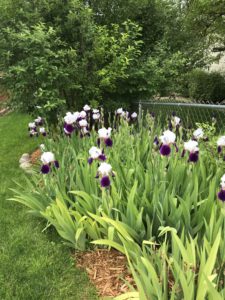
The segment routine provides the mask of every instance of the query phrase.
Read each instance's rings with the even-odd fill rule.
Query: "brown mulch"
[[[41,150],[39,149],[37,149],[31,154],[30,159],[32,164],[36,164],[39,159],[41,155]]]
[[[125,293],[129,291],[127,286],[122,278],[129,282],[130,284],[134,286],[134,282],[132,277],[127,267],[127,260],[125,256],[119,252],[113,249],[109,250],[105,249],[96,249],[95,251],[79,252],[75,254],[76,263],[76,267],[84,268],[87,272],[90,279],[96,287],[98,291],[99,296],[104,297],[114,297]]]

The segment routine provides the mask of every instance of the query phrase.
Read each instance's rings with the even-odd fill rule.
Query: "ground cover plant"
[[[68,245],[84,251],[93,244],[113,247],[126,255],[137,287],[137,291],[132,290],[127,297],[145,299],[216,299],[224,299],[225,224],[224,220],[225,182],[225,136],[216,136],[212,124],[200,124],[192,129],[183,128],[181,119],[174,114],[170,118],[170,122],[163,129],[153,114],[129,113],[120,108],[110,117],[108,123],[112,126],[105,129],[103,111],[85,105],[83,111],[74,113],[68,112],[65,117],[59,120],[59,135],[47,133],[45,142],[41,146],[42,152],[40,165],[34,167],[34,175],[26,179],[26,188],[21,186],[13,190],[15,195],[12,199],[29,207],[31,214],[47,219],[47,226],[53,225],[59,234]],[[38,132],[38,122],[29,124],[29,132]]]
[[[1,139],[0,154],[0,252],[0,298],[5,300],[12,299],[60,299],[64,298],[69,299],[98,299],[94,288],[89,282],[86,274],[74,267],[74,262],[71,258],[70,251],[64,247],[53,230],[41,232],[46,225],[42,221],[31,217],[24,208],[6,200],[13,195],[10,189],[15,185],[13,181],[17,180],[21,185],[25,185],[24,176],[24,172],[19,167],[19,160],[21,153],[33,151],[41,140],[35,139],[30,139],[25,133],[30,116],[19,113],[11,113],[0,118],[0,135]]]

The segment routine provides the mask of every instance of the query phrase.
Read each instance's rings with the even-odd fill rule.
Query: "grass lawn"
[[[23,153],[32,151],[35,147],[41,143],[41,138],[37,138],[29,139],[27,132],[27,124],[30,120],[29,116],[16,113],[11,114],[0,118],[0,210],[0,300],[6,300],[47,299],[51,300],[56,299],[68,299],[91,300],[98,299],[95,289],[88,280],[86,273],[75,268],[68,248],[64,246],[53,230],[48,230],[48,232],[41,232],[45,225],[42,220],[36,219],[27,213],[27,209],[14,202],[5,200],[13,195],[9,188],[14,186],[13,179],[22,182],[24,174],[19,168],[18,160]]]

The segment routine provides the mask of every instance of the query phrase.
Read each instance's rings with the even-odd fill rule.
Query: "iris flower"
[[[181,119],[178,117],[177,116],[173,116],[171,122],[173,128],[175,128],[179,127],[179,126],[181,123]]]
[[[34,120],[34,121],[37,127],[38,126],[42,126],[44,122],[42,118],[39,116]]]
[[[45,136],[47,135],[46,131],[44,127],[43,127],[39,128],[40,135],[41,133],[44,137]]]
[[[100,118],[100,114],[98,113],[93,113],[92,117],[94,121],[98,121]]]
[[[67,135],[71,135],[71,134],[75,129],[75,125],[77,120],[79,116],[79,112],[75,112],[75,113],[68,112],[64,118],[65,123],[64,124],[64,131]]]
[[[100,145],[100,141],[103,140],[106,146],[111,147],[113,144],[111,137],[110,139],[112,128],[107,128],[109,129],[103,128],[102,128],[98,130],[98,134],[99,136],[98,141],[98,145]]]
[[[88,162],[90,165],[93,161],[98,159],[99,160],[104,161],[106,160],[106,156],[104,154],[102,150],[94,146],[90,148],[89,153],[90,156],[88,160]]]
[[[225,149],[225,136],[221,136],[217,141],[217,146],[218,146],[217,150],[218,148],[218,153],[221,153],[222,151],[223,146]]]
[[[198,140],[204,137],[204,133],[202,128],[199,128],[193,132],[193,136],[195,140]]]
[[[218,196],[219,200],[222,200],[220,201],[225,202],[225,174],[224,174],[221,179],[221,184],[220,182],[221,188],[222,189],[218,192]]]
[[[41,160],[43,164],[41,167],[41,173],[46,174],[48,174],[50,172],[51,168],[52,164],[53,165],[57,168],[59,168],[59,164],[57,160],[55,160],[55,157],[53,153],[51,152],[44,152],[41,156]]]
[[[137,118],[137,116],[138,116],[136,112],[133,112],[131,115],[131,119],[133,119],[133,120]]]
[[[160,150],[160,154],[163,156],[169,156],[171,152],[171,145],[175,145],[177,152],[177,148],[175,143],[176,137],[176,136],[172,131],[168,130],[167,130],[163,132],[163,135],[159,137],[160,140],[162,144],[161,143]]]
[[[198,142],[193,140],[189,140],[189,141],[184,143],[184,149],[182,153],[182,158],[187,150],[189,153],[189,157],[188,161],[191,162],[197,162],[199,157],[199,153]]]
[[[83,109],[85,112],[89,112],[91,109],[91,107],[90,106],[86,104],[83,108]]]
[[[104,162],[102,163],[101,163],[98,169],[96,177],[97,178],[101,177],[100,181],[101,187],[109,187],[111,182],[110,181],[110,176],[115,176],[114,172],[112,170],[112,166],[109,164]]]

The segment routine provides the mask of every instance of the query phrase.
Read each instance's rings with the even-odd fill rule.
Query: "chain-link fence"
[[[216,119],[216,126],[218,131],[224,134],[225,132],[225,104],[200,103],[188,102],[190,103],[171,101],[158,101],[150,101],[146,102],[142,101],[139,102],[139,109],[150,112],[155,114],[156,118],[163,124],[165,124],[171,116],[173,114],[181,118],[184,127],[196,127],[195,123],[211,123],[213,118]]]

